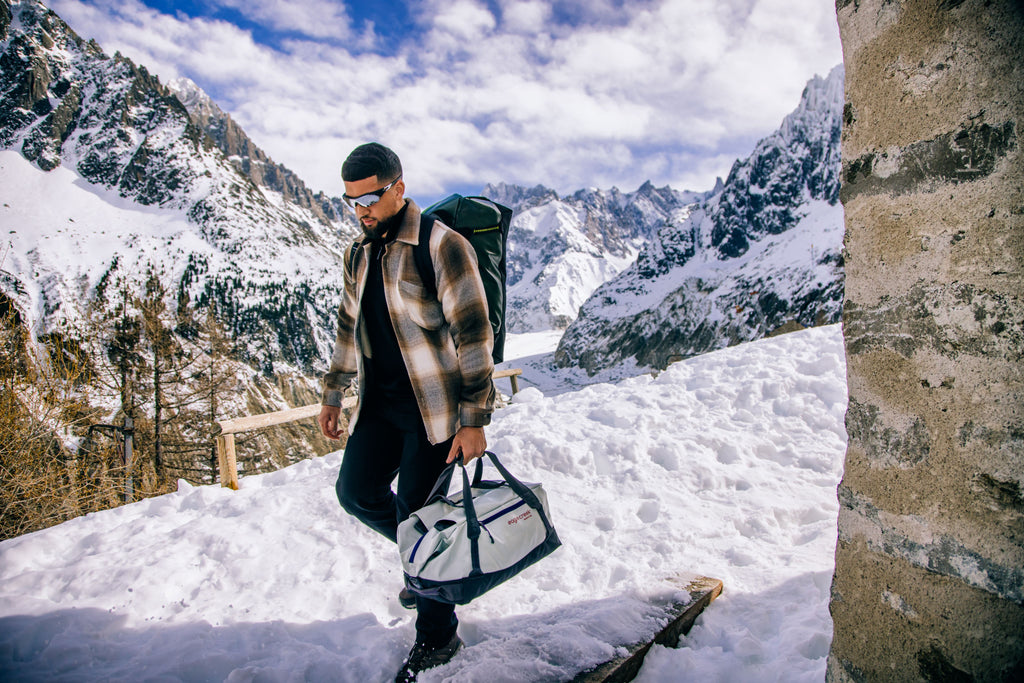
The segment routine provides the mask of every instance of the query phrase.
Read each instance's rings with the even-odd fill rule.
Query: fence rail
[[[275,412],[237,418],[215,422],[211,430],[216,442],[220,479],[222,486],[235,490],[239,489],[236,452],[235,447],[235,434],[271,427],[319,416],[322,404],[317,403]],[[493,379],[509,378],[513,394],[518,392],[518,377],[523,373],[520,368],[494,371]],[[352,408],[356,402],[355,397],[346,397],[342,403],[342,408]]]

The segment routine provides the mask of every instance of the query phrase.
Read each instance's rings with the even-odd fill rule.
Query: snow
[[[749,249],[742,256],[722,260],[716,250],[706,248],[714,225],[704,210],[694,212],[702,234],[702,246],[694,257],[660,275],[645,281],[642,286],[619,286],[612,280],[599,293],[609,295],[587,301],[587,310],[591,317],[609,320],[634,315],[637,311],[657,308],[686,281],[699,281],[711,300],[729,296],[737,283],[776,282],[776,289],[792,300],[803,294],[808,289],[832,281],[835,276],[829,264],[822,262],[822,255],[841,250],[843,235],[843,212],[841,204],[831,205],[824,201],[808,199],[800,208],[800,220],[791,228],[777,235],[768,235],[751,240]],[[732,300],[727,299],[721,306],[728,307]],[[635,271],[637,267],[634,263],[630,271]]]
[[[509,258],[529,265],[522,273],[511,278],[508,293],[509,328],[520,332],[562,328],[577,315],[580,307],[595,289],[627,267],[635,258],[637,249],[631,245],[619,256],[601,248],[584,234],[588,218],[586,209],[557,200],[517,212],[513,219],[509,242]]]
[[[0,183],[5,189],[0,215],[0,243],[1,267],[33,289],[27,291],[34,319],[43,319],[45,304],[42,288],[50,281],[66,291],[60,301],[76,301],[84,292],[73,291],[77,280],[85,279],[84,288],[94,286],[117,254],[123,253],[126,242],[137,249],[140,262],[151,252],[158,253],[172,243],[187,251],[199,250],[202,245],[193,235],[183,211],[144,207],[101,187],[87,183],[73,170],[60,166],[49,172],[40,171],[15,150],[0,150]]]
[[[657,189],[647,183],[634,192],[624,193],[615,188],[608,190],[581,190],[570,197],[558,198],[556,193],[538,186],[530,190],[509,185],[489,186],[482,192],[515,209],[508,240],[509,279],[507,312],[509,329],[518,333],[564,328],[576,318],[582,305],[597,288],[630,266],[651,234],[662,227],[682,221],[705,194],[675,191],[668,187]]]
[[[615,655],[616,647],[656,631],[660,617],[651,600],[679,592],[672,578],[703,575],[722,579],[725,591],[702,615],[679,649],[653,647],[637,680],[646,683],[666,681],[821,681],[832,632],[828,603],[836,540],[837,492],[845,449],[845,367],[840,327],[828,325],[689,358],[661,372],[550,394],[539,388],[553,377],[528,382],[509,407],[500,408],[487,432],[490,446],[521,479],[544,483],[563,548],[459,611],[466,648],[449,665],[421,674],[420,681],[558,681]],[[76,519],[52,528],[0,543],[0,679],[24,681],[390,681],[413,640],[413,615],[397,604],[401,578],[396,548],[346,515],[335,501],[333,485],[342,454],[332,453],[273,473],[243,478],[240,490],[182,484],[177,492]],[[558,339],[552,334],[509,338],[508,363],[544,356]]]

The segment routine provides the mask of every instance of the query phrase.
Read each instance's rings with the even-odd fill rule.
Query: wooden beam
[[[492,378],[494,380],[502,378],[509,378],[511,383],[512,393],[513,395],[518,393],[518,383],[517,378],[522,375],[522,369],[504,369],[502,370],[498,370],[493,373]]]
[[[214,424],[213,431],[214,436],[222,434],[234,434],[287,423],[320,415],[322,405],[318,403],[275,412],[220,421]],[[352,408],[356,402],[355,397],[346,397],[342,403],[342,408]]]
[[[669,621],[651,640],[626,646],[627,654],[600,665],[593,669],[581,673],[573,679],[573,683],[625,683],[633,680],[639,672],[646,655],[654,644],[673,648],[678,647],[680,638],[688,633],[694,622],[707,606],[722,593],[723,585],[721,580],[705,577],[696,577],[687,582],[684,588],[690,595],[691,601],[684,603],[673,603],[667,606]],[[680,680],[686,679],[685,672],[681,672]]]
[[[215,422],[212,426],[211,431],[216,440],[221,481],[223,486],[238,490],[238,481],[234,434],[270,427],[318,416],[321,411],[321,404],[317,403],[285,410]],[[514,394],[519,390],[515,378],[523,373],[521,369],[496,370],[492,378],[510,377]],[[356,397],[345,397],[342,402],[342,408],[353,408],[357,402]]]
[[[270,413],[219,421],[215,423],[212,429],[213,436],[224,434],[234,434],[283,424],[320,415],[321,404],[317,403]],[[513,393],[517,392],[516,377],[522,374],[522,369],[506,369],[493,372],[494,379],[509,377],[513,383]],[[356,403],[356,397],[346,397],[342,404],[342,408],[352,408]]]

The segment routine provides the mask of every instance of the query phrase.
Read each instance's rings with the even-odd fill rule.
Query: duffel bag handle
[[[552,532],[553,528],[539,499],[533,491],[508,471],[500,462],[497,457],[493,452],[487,451],[486,454],[490,459],[505,481],[509,484],[510,488],[526,502],[528,506],[538,511],[548,533]]]
[[[480,526],[473,501],[470,481],[464,464],[462,468],[463,488],[462,506],[467,520],[467,536],[471,542],[472,575],[482,574],[479,557],[479,546]],[[553,527],[539,499],[533,491],[513,475],[501,464],[496,455],[490,451],[485,452],[511,489],[531,508],[537,511],[545,527],[546,532],[550,534],[554,531]],[[474,476],[474,483],[479,484],[482,477],[482,457],[478,459]],[[461,455],[450,467],[456,464],[463,464]]]
[[[483,457],[478,458],[476,465],[472,485],[461,454],[456,460],[446,466],[439,476],[424,505],[440,499],[456,508],[460,504],[448,498],[447,494],[455,467],[462,466],[463,491],[461,504],[467,521],[467,536],[470,541],[472,569],[470,576],[482,574],[479,557],[479,546],[480,526],[473,501],[472,488],[480,486],[482,479]],[[555,531],[539,499],[532,490],[513,475],[501,464],[496,454],[490,451],[484,451],[510,488],[531,508],[538,512],[548,534]]]
[[[461,454],[458,459],[447,465],[438,477],[433,487],[427,497],[422,507],[424,507],[437,500],[442,500],[455,508],[459,505],[448,498],[448,491],[450,487],[450,483],[456,466],[462,464]]]
[[[456,460],[446,466],[439,475],[433,487],[425,500],[424,507],[437,500],[442,500],[453,506],[459,505],[447,497],[455,467],[459,465],[464,465],[461,453]],[[485,455],[489,456],[502,475],[504,479],[517,494],[528,498],[527,503],[533,507],[538,507],[530,502],[529,497],[532,496],[532,491],[513,476],[500,463],[493,452],[486,451]],[[475,469],[471,484],[472,489],[496,485],[491,482],[482,481],[483,467],[483,456],[476,459]]]

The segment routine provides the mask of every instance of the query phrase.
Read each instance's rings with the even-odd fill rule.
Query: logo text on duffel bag
[[[508,520],[506,525],[512,525],[516,524],[520,521],[530,518],[532,515],[532,510],[527,510],[521,514]]]

